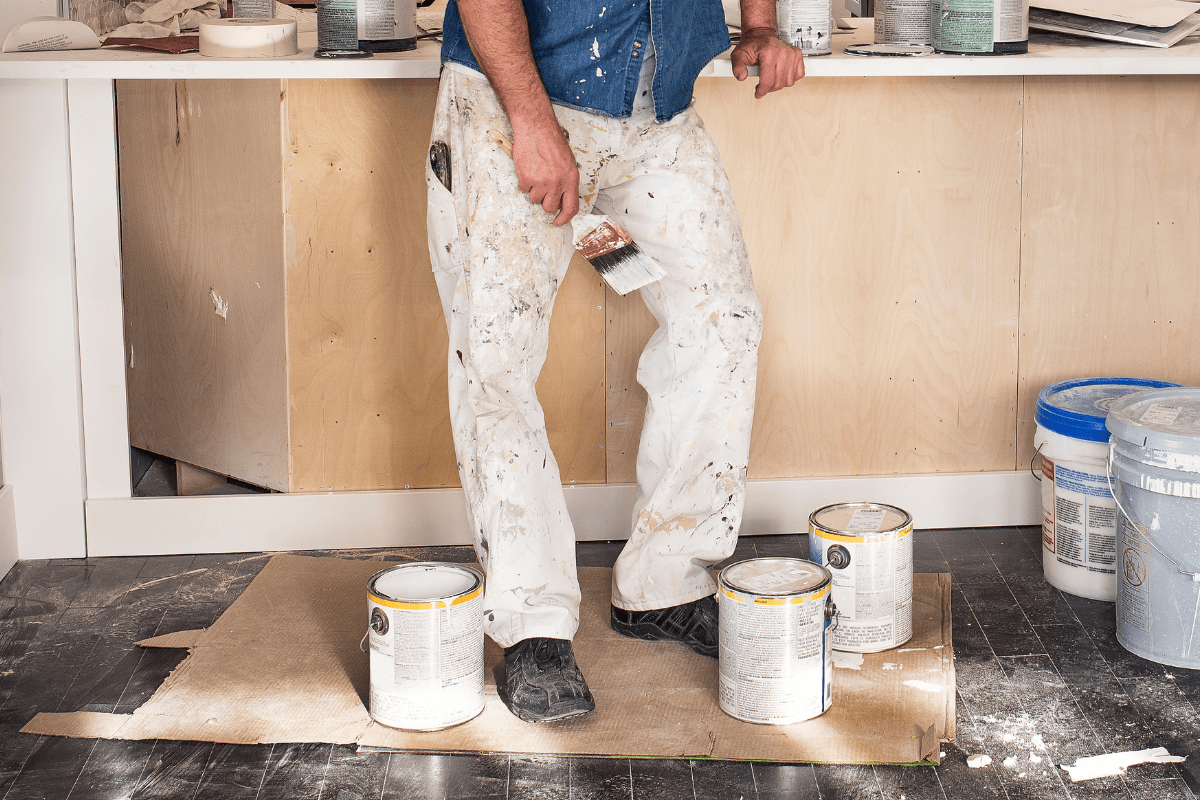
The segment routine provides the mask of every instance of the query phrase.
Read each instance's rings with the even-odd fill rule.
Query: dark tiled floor
[[[152,635],[210,625],[268,560],[265,554],[100,559],[21,562],[0,584],[0,799],[103,800],[118,798],[336,799],[365,798],[568,798],[582,800],[861,798],[919,800],[926,798],[1189,798],[1200,792],[1200,673],[1149,663],[1125,651],[1115,640],[1112,606],[1065,595],[1044,583],[1037,528],[917,532],[914,567],[921,572],[951,571],[958,684],[958,740],[944,745],[945,759],[939,767],[798,765],[701,761],[357,753],[350,747],[319,745],[234,746],[172,741],[139,742],[80,740],[24,735],[18,729],[38,711],[130,711],[145,701],[184,656],[184,651],[141,650],[133,642]],[[1161,745],[1188,762],[1133,766],[1125,777],[1070,784],[1058,766],[1077,757]],[[735,557],[806,554],[805,536],[744,538]],[[579,546],[580,564],[609,566],[622,543],[587,543]],[[468,548],[438,548],[417,555],[442,560],[473,560]],[[327,552],[331,556],[384,559],[395,551]],[[988,754],[994,762],[984,769],[967,768],[969,754]]]

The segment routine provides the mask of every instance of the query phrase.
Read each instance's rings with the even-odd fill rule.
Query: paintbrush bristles
[[[604,215],[576,215],[572,220],[575,249],[587,259],[611,288],[622,296],[665,277],[665,273],[659,264],[641,251],[630,235],[620,226]]]

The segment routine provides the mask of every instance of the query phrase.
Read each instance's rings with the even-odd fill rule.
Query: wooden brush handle
[[[488,134],[491,139],[511,158],[513,157],[513,147],[511,141],[502,133],[494,129],[489,129]]]

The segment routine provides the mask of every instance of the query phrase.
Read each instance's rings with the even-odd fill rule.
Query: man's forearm
[[[740,6],[741,14],[741,27],[743,31],[753,29],[767,28],[773,31],[777,30],[777,21],[775,0],[741,0]]]
[[[521,0],[459,0],[459,14],[474,56],[499,98],[517,134],[528,127],[556,123],[550,100],[543,85],[531,50],[527,18]]]

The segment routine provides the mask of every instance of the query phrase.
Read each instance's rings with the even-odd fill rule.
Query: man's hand
[[[531,202],[539,205],[548,213],[557,213],[553,223],[560,226],[569,222],[579,209],[579,174],[574,154],[561,128],[551,115],[550,122],[521,130],[514,125],[513,156],[520,190],[528,195]]]
[[[774,91],[792,86],[804,76],[803,56],[800,49],[787,44],[780,40],[774,27],[742,28],[739,45],[730,53],[734,76],[741,82],[749,76],[748,66],[759,66],[759,81],[755,90],[755,98],[759,99]]]

